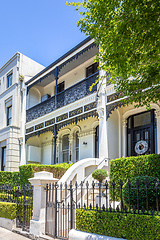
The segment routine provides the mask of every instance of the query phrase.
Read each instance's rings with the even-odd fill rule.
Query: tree
[[[149,108],[151,102],[157,102],[160,98],[160,7],[159,0],[83,0],[77,3],[74,2],[66,4],[74,6],[77,11],[79,11],[82,17],[78,22],[78,26],[86,35],[90,35],[100,47],[100,51],[97,59],[100,63],[100,69],[103,69],[111,75],[110,81],[115,84],[116,91],[123,93],[123,96],[128,96],[126,101],[131,103],[135,102],[137,106],[145,105]]]

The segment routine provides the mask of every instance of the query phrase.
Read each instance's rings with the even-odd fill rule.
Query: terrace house
[[[88,157],[94,158],[99,156],[99,126],[98,115],[96,110],[97,86],[93,87],[92,92],[88,89],[97,78],[98,72],[98,65],[94,61],[95,56],[98,51],[97,45],[89,37],[76,46],[28,81],[26,84],[27,90],[26,130],[26,163],[54,164],[66,162],[75,162]]]

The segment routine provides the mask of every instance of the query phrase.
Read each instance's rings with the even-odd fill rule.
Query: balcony
[[[97,90],[97,87],[96,84],[90,92],[89,87],[94,83],[97,78],[98,72],[97,72],[92,75],[79,82],[76,84],[57,94],[57,106],[55,109],[55,96],[53,96],[47,100],[43,102],[42,102],[35,106],[27,110],[26,115],[26,122],[28,122],[38,118],[53,111],[58,108],[60,108],[76,101],[90,94],[91,94]]]

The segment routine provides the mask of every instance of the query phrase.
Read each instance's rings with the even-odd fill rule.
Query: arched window
[[[78,130],[75,135],[75,151],[76,155],[75,153],[76,161],[76,162],[79,161],[79,143]]]
[[[69,134],[65,134],[67,135],[63,135],[62,140],[62,158],[63,162],[69,162]]]

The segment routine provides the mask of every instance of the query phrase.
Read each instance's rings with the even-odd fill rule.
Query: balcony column
[[[106,115],[107,115],[106,110],[106,97],[105,93],[106,79],[106,72],[102,70],[100,70],[100,77],[103,77],[103,79],[99,82],[98,87],[99,88],[98,92],[99,96],[98,98],[97,109],[99,121],[99,158],[107,158],[109,157],[108,148],[108,123]]]
[[[57,87],[58,77],[59,79],[58,75],[59,71],[58,67],[56,67],[55,74],[56,85],[55,86],[55,108],[57,108]]]
[[[126,157],[127,155],[127,120],[125,119],[124,118],[122,122],[123,132],[123,156]]]
[[[56,148],[57,134],[57,128],[55,123],[54,128],[54,164],[56,164],[56,159],[57,161],[56,157],[56,153],[57,149]]]

